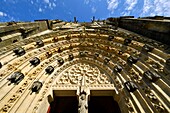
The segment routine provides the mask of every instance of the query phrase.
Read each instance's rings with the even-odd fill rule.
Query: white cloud
[[[39,8],[39,12],[42,12],[42,8]]]
[[[49,4],[51,2],[48,0],[44,0],[45,3]]]
[[[170,0],[144,0],[144,4],[143,9],[141,15],[142,16],[152,16],[159,15],[166,16],[170,16]]]
[[[0,11],[0,17],[8,16],[7,15],[7,14],[3,12]]]
[[[92,13],[95,13],[96,12],[96,8],[94,7],[92,7]]]
[[[51,4],[53,5],[51,6],[56,7],[56,4],[54,3]]]
[[[31,0],[31,4],[34,4],[33,0],[32,2]]]
[[[106,8],[111,11],[112,14],[116,8],[117,8],[119,3],[118,0],[107,0],[108,7]]]
[[[126,0],[125,4],[127,5],[125,9],[129,11],[130,10],[132,10],[135,6],[137,4],[138,0]]]
[[[85,5],[86,4],[89,4],[90,0],[84,0]]]

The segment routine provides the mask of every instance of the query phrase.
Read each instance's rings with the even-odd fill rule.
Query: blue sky
[[[98,19],[104,19],[112,16],[113,17],[126,16],[131,15],[136,17],[151,16],[159,15],[162,16],[170,16],[170,0],[0,0],[0,22],[11,21],[31,21],[39,19],[59,19],[67,21],[73,20],[73,17],[76,16],[79,21],[90,21],[93,16],[95,16],[97,20]]]

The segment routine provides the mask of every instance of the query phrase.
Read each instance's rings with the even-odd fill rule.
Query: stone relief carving
[[[93,67],[88,64],[79,63],[75,65],[70,68],[69,70],[65,71],[57,82],[57,84],[80,84],[80,82],[82,79],[83,77],[85,81],[86,86],[87,85],[92,84],[109,84],[110,82],[108,78],[105,74],[101,73],[101,72],[97,67]]]

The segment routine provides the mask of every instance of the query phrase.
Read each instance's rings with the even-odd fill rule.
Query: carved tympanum
[[[67,70],[65,71],[57,82],[57,84],[79,84],[83,81],[86,85],[93,84],[109,84],[110,82],[110,81],[106,75],[99,70],[96,66],[92,66],[88,64],[86,64],[78,63]]]

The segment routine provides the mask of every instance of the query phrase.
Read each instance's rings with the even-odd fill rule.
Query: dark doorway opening
[[[54,101],[53,101],[50,106],[51,110],[50,108],[50,113],[78,113],[78,101],[76,96],[68,96],[66,97],[55,97]]]
[[[112,96],[91,96],[90,99],[89,104],[88,113],[121,113],[118,103],[114,100]]]

